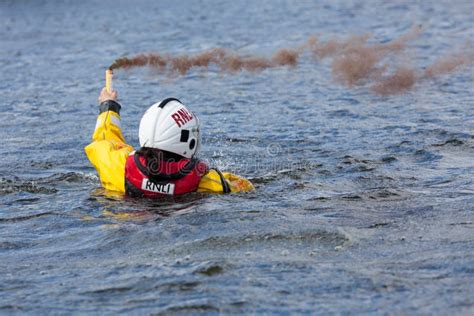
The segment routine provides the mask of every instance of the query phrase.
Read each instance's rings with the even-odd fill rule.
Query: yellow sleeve
[[[92,138],[93,141],[107,140],[112,141],[116,141],[121,143],[126,144],[124,137],[121,130],[121,118],[119,114],[111,110],[103,112],[98,116],[95,129]]]
[[[203,176],[199,184],[197,192],[212,193],[225,193],[225,184],[223,185],[220,174],[215,169],[211,169],[208,173]],[[254,190],[254,187],[250,181],[244,178],[228,172],[224,172],[222,175],[226,182],[229,188],[231,193],[241,192],[245,192],[249,191]]]
[[[127,145],[123,136],[120,125],[120,115],[113,111],[109,110],[102,113],[98,116],[95,130],[93,134],[93,142],[84,148],[88,158],[97,171],[103,187],[108,190],[121,192],[125,192],[124,173],[125,175],[125,164],[129,154],[133,151],[133,147]]]

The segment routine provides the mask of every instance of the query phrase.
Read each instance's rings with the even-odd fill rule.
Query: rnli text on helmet
[[[179,127],[180,127],[193,119],[193,117],[185,108],[181,108],[176,112],[171,115],[171,116]]]

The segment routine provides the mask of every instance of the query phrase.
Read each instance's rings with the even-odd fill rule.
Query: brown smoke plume
[[[383,55],[376,48],[372,49],[362,44],[350,44],[341,55],[336,57],[333,61],[332,66],[332,71],[333,75],[337,80],[350,86],[365,78],[369,78],[370,74],[377,70],[376,64],[379,62]]]
[[[272,58],[272,61],[274,65],[281,66],[289,65],[290,66],[296,66],[298,62],[299,56],[302,52],[300,50],[292,49],[279,49]]]
[[[224,72],[229,72],[233,73],[244,70],[253,72],[280,66],[296,66],[301,52],[295,49],[281,49],[277,51],[271,59],[257,56],[239,56],[234,52],[220,48],[215,48],[196,55],[185,55],[174,57],[167,55],[161,55],[156,53],[144,54],[140,54],[130,58],[126,57],[117,59],[109,68],[113,70],[120,69],[127,69],[133,67],[141,67],[148,66],[172,73],[186,74],[190,69],[196,67],[205,68],[214,65]]]
[[[150,67],[166,74],[177,74],[184,75],[194,68],[206,69],[213,67],[222,72],[235,73],[242,71],[256,72],[269,68],[285,66],[294,67],[298,65],[302,56],[306,51],[317,61],[327,58],[332,59],[331,66],[333,77],[338,81],[350,87],[362,84],[368,84],[374,93],[385,95],[404,92],[414,87],[417,82],[424,79],[453,72],[474,63],[474,53],[471,48],[464,52],[450,55],[439,59],[426,69],[422,75],[416,75],[416,70],[405,65],[399,60],[408,46],[408,42],[414,40],[421,32],[421,27],[415,27],[405,34],[386,43],[370,43],[371,35],[357,36],[351,36],[345,39],[330,39],[322,42],[318,37],[312,36],[300,46],[279,49],[270,58],[250,55],[242,56],[233,51],[222,48],[215,48],[193,55],[172,56],[168,54],[164,55],[157,53],[141,54],[131,57],[118,58],[109,68],[113,70],[137,67]]]
[[[470,65],[474,62],[474,53],[469,54],[455,53],[441,58],[436,61],[430,66],[425,70],[425,77],[431,77],[438,76],[448,74],[455,71],[463,66]]]
[[[391,75],[381,80],[376,84],[372,86],[372,90],[377,94],[386,95],[404,92],[410,89],[414,86],[415,82],[415,73],[413,69],[404,67],[398,69]]]
[[[351,86],[364,79],[378,80],[387,67],[379,63],[388,56],[398,54],[406,48],[407,42],[417,37],[421,31],[420,27],[416,27],[409,31],[409,32],[390,42],[382,44],[371,44],[367,43],[369,36],[354,36],[344,41],[329,41],[325,44],[313,45],[313,54],[321,58],[333,55],[332,72],[336,80]]]

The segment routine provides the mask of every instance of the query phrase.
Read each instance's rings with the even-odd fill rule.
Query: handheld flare
[[[109,93],[113,91],[113,81],[112,83],[113,75],[113,71],[110,69],[108,69],[107,68],[105,77],[106,81],[105,86],[108,93],[109,91]]]

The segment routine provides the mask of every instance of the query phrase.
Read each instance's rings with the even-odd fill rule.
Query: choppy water
[[[250,177],[258,188],[255,193],[220,196],[192,195],[172,201],[134,200],[105,195],[82,149],[90,140],[97,113],[96,100],[105,68],[119,56],[151,51],[185,54],[221,46],[245,53],[265,55],[280,47],[296,45],[316,32],[328,37],[371,32],[377,41],[388,41],[420,23],[425,31],[410,46],[409,60],[413,64],[423,68],[442,54],[473,40],[473,4],[469,1],[400,1],[383,3],[372,1],[258,1],[201,1],[83,2],[3,1],[0,5],[0,106],[1,110],[0,221],[0,313],[65,314],[72,312],[107,314],[124,313],[362,313],[425,314],[472,313],[474,308],[474,104],[472,67],[450,75],[424,81],[407,93],[384,97],[376,96],[363,86],[348,88],[332,80],[330,65],[305,59],[295,68],[287,67],[228,75],[210,71],[192,71],[184,77],[167,78],[144,70],[117,73],[115,85],[123,102],[123,126],[127,140],[136,147],[139,117],[149,105],[167,96],[178,97],[199,115],[203,124],[203,156],[216,166]]]

